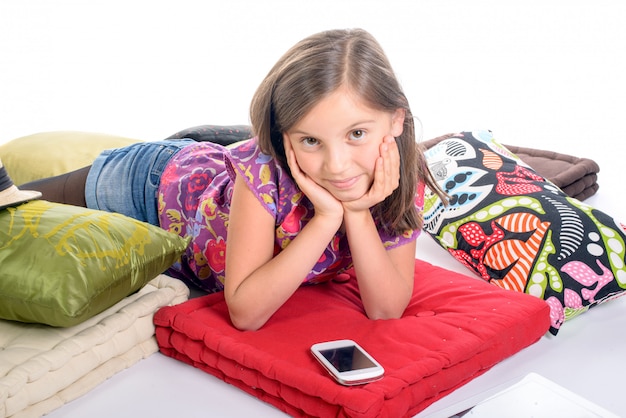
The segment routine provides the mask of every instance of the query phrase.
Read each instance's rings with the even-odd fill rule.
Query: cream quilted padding
[[[180,281],[164,275],[159,275],[136,293],[127,297],[104,312],[74,327],[62,328],[0,320],[0,417],[24,418],[41,416],[84,394],[113,375],[159,350],[154,335],[153,315],[161,307],[181,303],[189,298],[189,289]]]

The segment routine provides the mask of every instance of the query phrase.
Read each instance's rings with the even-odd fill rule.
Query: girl
[[[423,224],[418,208],[422,204],[424,184],[441,194],[416,143],[413,117],[406,98],[381,47],[370,34],[362,30],[332,30],[310,36],[292,47],[272,68],[253,97],[250,115],[255,138],[225,148],[216,144],[188,140],[149,142],[102,153],[91,168],[27,185],[28,189],[41,190],[44,198],[118,212],[156,224],[191,239],[188,250],[170,270],[170,274],[193,283],[208,291],[224,290],[232,323],[241,330],[258,330],[301,284],[324,282],[353,267],[366,314],[371,319],[400,318],[413,292],[415,241]],[[85,184],[85,193],[75,196],[73,186]]]

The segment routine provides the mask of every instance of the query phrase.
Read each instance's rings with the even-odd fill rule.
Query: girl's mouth
[[[339,189],[348,189],[352,187],[358,181],[359,177],[359,176],[349,178],[340,180],[328,180],[328,181],[334,188]]]

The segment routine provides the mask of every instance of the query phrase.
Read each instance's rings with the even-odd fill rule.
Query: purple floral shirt
[[[225,148],[219,145],[205,142],[189,145],[177,153],[168,163],[163,173],[158,193],[158,208],[161,227],[190,239],[190,244],[180,260],[168,272],[174,276],[190,282],[209,292],[222,290],[225,279],[225,255],[230,205],[236,173],[243,177],[251,190],[275,220],[275,254],[284,249],[313,216],[313,206],[298,188],[294,181],[273,158],[260,152],[254,138],[240,143],[232,148]],[[302,281],[306,283],[316,283],[329,280],[353,266],[346,235],[339,231],[328,246],[315,266]],[[401,236],[392,236],[380,231],[380,237],[386,248],[390,249],[411,242],[417,238],[419,231],[408,231]],[[421,208],[424,201],[415,202]]]

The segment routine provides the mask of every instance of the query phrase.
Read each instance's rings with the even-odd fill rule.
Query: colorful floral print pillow
[[[560,189],[539,175],[495,140],[489,131],[461,132],[426,151],[429,167],[440,185],[451,197],[447,208],[436,195],[427,190],[425,206],[425,229],[442,247],[483,279],[503,288],[526,293],[544,299],[551,308],[551,333],[556,335],[564,322],[586,311],[590,308],[622,294],[626,288],[625,246],[626,240],[626,227],[606,214],[564,194]]]

